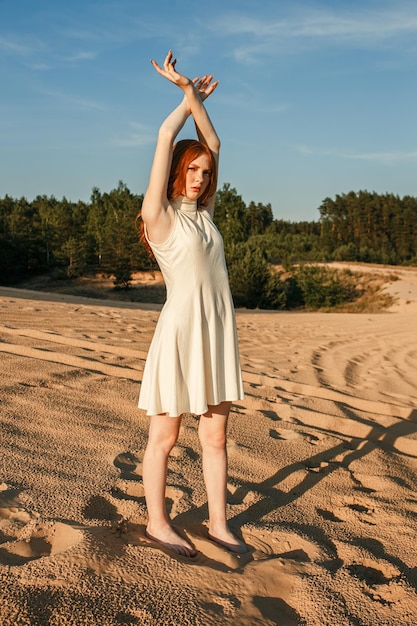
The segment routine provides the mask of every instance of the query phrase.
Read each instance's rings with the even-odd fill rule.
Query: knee
[[[225,431],[216,431],[210,433],[204,432],[206,433],[201,432],[199,433],[200,441],[203,451],[209,449],[215,451],[222,451],[226,449],[227,440]]]
[[[162,435],[160,434],[158,437],[154,436],[150,436],[148,440],[147,449],[151,450],[155,453],[159,453],[168,456],[175,445],[179,435],[170,433],[166,433]]]

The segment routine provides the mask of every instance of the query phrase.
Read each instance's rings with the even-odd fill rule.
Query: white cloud
[[[155,142],[155,131],[150,129],[148,126],[137,122],[131,122],[130,124],[131,130],[125,134],[113,138],[112,145],[119,147],[135,147],[147,145]]]
[[[42,93],[47,96],[56,99],[60,101],[65,105],[73,109],[96,111],[105,109],[104,105],[98,102],[80,97],[80,96],[58,91],[52,90],[41,90]]]
[[[318,149],[304,145],[297,145],[292,148],[300,154],[307,156],[321,156],[335,158],[356,160],[369,161],[384,163],[415,162],[417,159],[417,151],[386,151],[364,152],[357,152],[334,149]]]
[[[75,62],[87,60],[93,60],[98,57],[98,53],[94,51],[81,51],[79,52],[69,56],[64,59],[70,62]]]
[[[40,62],[41,63],[35,63],[29,64],[29,67],[34,70],[37,71],[47,71],[51,69],[51,67],[49,64]]]
[[[228,95],[219,95],[215,98],[223,105],[229,106],[234,109],[238,108],[243,110],[250,111],[256,114],[278,114],[288,110],[289,106],[284,103],[273,101],[274,100],[268,101],[261,100],[255,96],[248,95],[247,93],[235,93]]]
[[[383,163],[406,162],[413,162],[417,160],[417,151],[394,151],[392,152],[380,152],[360,153],[344,154],[345,158],[349,158],[362,160],[383,162]]]
[[[92,50],[81,50],[72,54],[71,53],[65,56],[54,54],[52,45],[48,50],[47,44],[39,40],[23,41],[16,37],[4,37],[0,36],[0,50],[23,59],[25,64],[36,70],[46,70],[61,64],[93,60],[98,56],[97,52]],[[42,57],[46,57],[47,54],[47,59],[45,62]]]
[[[35,48],[38,49],[39,45],[30,45],[26,43],[22,43],[16,39],[4,37],[0,36],[0,49],[6,52],[20,56],[27,56],[31,54],[35,51]]]
[[[416,4],[391,8],[365,9],[350,11],[330,11],[299,6],[289,15],[266,15],[262,18],[236,13],[230,13],[222,16],[209,25],[213,35],[224,38],[229,37],[233,46],[233,37],[245,39],[244,44],[237,44],[233,53],[236,60],[244,62],[254,61],[260,56],[280,52],[292,52],[318,45],[331,45],[376,46],[402,37],[402,45],[407,34],[413,36],[417,34],[417,7]],[[274,6],[279,11],[279,4]]]

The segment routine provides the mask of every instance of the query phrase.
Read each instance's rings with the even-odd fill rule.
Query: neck
[[[191,211],[193,212],[197,210],[197,200],[193,200],[188,198],[184,196],[179,196],[179,197],[172,200],[171,202],[174,207],[174,208],[179,209],[185,211]]]

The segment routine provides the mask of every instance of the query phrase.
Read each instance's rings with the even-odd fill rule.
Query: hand
[[[219,82],[218,80],[212,83],[213,75],[206,75],[201,78],[197,77],[192,81],[202,102],[215,90]]]
[[[205,75],[201,78],[197,77],[192,81],[187,77],[176,71],[176,59],[173,59],[172,51],[170,50],[165,59],[163,68],[161,68],[157,62],[152,59],[151,62],[157,72],[184,90],[188,86],[193,85],[195,88],[202,102],[214,91],[217,86],[219,81],[212,82],[213,78],[213,75]]]
[[[151,63],[158,73],[181,88],[183,89],[190,85],[193,85],[193,81],[176,71],[175,67],[176,63],[176,59],[173,59],[173,55],[171,49],[165,58],[163,68],[161,68],[155,60],[151,59]]]

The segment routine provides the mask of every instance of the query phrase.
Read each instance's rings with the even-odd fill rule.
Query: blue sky
[[[35,198],[37,194],[87,201],[95,185],[103,192],[112,190],[122,179],[133,193],[145,192],[158,125],[181,98],[180,90],[160,77],[149,64],[151,56],[161,62],[170,47],[178,59],[178,69],[191,77],[213,72],[221,83],[206,105],[222,141],[219,186],[228,181],[246,201],[271,203],[275,217],[293,221],[319,219],[318,208],[325,197],[360,190],[416,196],[417,152],[417,2],[398,0],[223,0],[197,1],[71,0],[0,0],[0,196]],[[187,123],[182,136],[193,136],[192,124]]]

